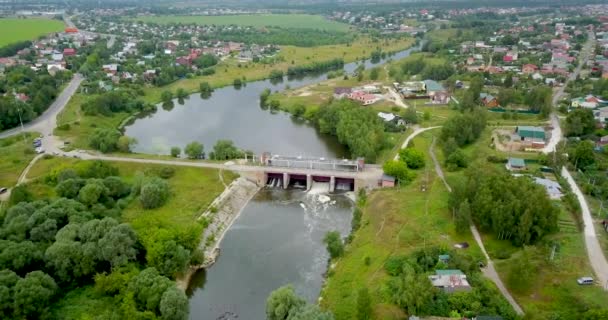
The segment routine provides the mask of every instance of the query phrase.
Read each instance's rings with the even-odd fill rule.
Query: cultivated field
[[[138,18],[140,21],[164,24],[173,23],[194,23],[208,25],[234,25],[260,27],[270,26],[288,28],[313,29],[318,29],[330,31],[348,31],[349,25],[328,20],[321,16],[316,15],[296,14],[263,14],[253,15],[235,15],[213,16],[166,16],[146,17]]]
[[[64,27],[64,23],[58,20],[44,19],[0,19],[0,30],[2,30],[0,37],[0,47],[13,43],[21,41],[32,40],[49,33],[61,31]]]

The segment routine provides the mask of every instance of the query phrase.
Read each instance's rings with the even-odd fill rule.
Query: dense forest
[[[489,167],[476,168],[468,170],[465,184],[455,188],[450,197],[449,204],[456,214],[456,225],[468,225],[471,219],[482,230],[492,232],[499,240],[510,240],[515,246],[522,246],[536,243],[546,235],[556,231],[559,209],[552,203],[543,187],[535,183],[528,177],[516,177],[501,170]]]
[[[71,291],[93,286],[95,294],[85,298],[87,304],[97,300],[111,299],[116,308],[105,308],[98,313],[101,318],[131,319],[144,317],[148,319],[185,319],[188,312],[188,301],[183,291],[177,288],[171,279],[178,273],[184,270],[191,258],[190,251],[174,241],[167,239],[158,241],[152,246],[145,243],[129,224],[121,223],[121,210],[133,201],[139,201],[144,209],[162,206],[170,192],[166,180],[155,176],[142,176],[130,184],[118,176],[118,170],[104,162],[82,162],[74,168],[51,173],[44,180],[49,185],[54,186],[57,198],[33,201],[26,188],[14,193],[10,200],[13,204],[3,218],[0,230],[0,291],[0,316],[5,319],[21,319],[56,318],[54,304]]]
[[[365,157],[367,161],[373,162],[376,158],[379,152],[385,145],[385,141],[384,124],[373,110],[364,108],[354,102],[345,100],[338,100],[327,106],[321,107],[316,115],[315,120],[321,132],[336,136],[340,142],[348,147],[351,153],[352,157]]]

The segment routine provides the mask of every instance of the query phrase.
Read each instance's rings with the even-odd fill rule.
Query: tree
[[[80,190],[87,182],[83,179],[78,178],[76,179],[69,179],[59,182],[55,188],[57,195],[64,198],[73,199],[77,197]]]
[[[461,149],[457,149],[457,150],[453,152],[448,156],[446,160],[447,168],[449,171],[453,171],[459,168],[465,168],[469,165],[468,164],[466,157],[462,151]]]
[[[370,72],[370,80],[377,80],[379,76],[379,68],[375,67],[376,68],[372,68]]]
[[[210,54],[204,54],[194,60],[194,63],[198,68],[203,69],[214,66],[218,63],[218,60],[214,55]]]
[[[170,152],[172,157],[178,158],[181,154],[181,149],[178,147],[172,147]]]
[[[326,246],[331,258],[334,259],[339,257],[343,254],[344,250],[344,246],[339,231],[332,231],[331,232],[327,232],[323,240]]]
[[[176,97],[181,100],[188,98],[188,92],[183,88],[178,88],[176,92]]]
[[[58,288],[53,278],[41,271],[35,271],[27,274],[24,279],[19,279],[15,285],[14,290],[15,297],[14,295],[15,314],[25,318],[38,318],[46,315],[52,299],[57,292]]]
[[[406,109],[403,115],[403,119],[406,123],[411,124],[415,124],[419,122],[419,120],[417,112],[415,108],[409,108],[407,109]]]
[[[121,136],[119,132],[115,130],[111,129],[106,129],[98,128],[93,132],[89,138],[89,146],[104,153],[111,152],[116,150],[118,141]]]
[[[461,203],[456,213],[456,217],[455,224],[457,232],[462,233],[464,233],[469,229],[471,214],[470,204],[469,204],[468,200],[465,200],[465,201]]]
[[[136,143],[137,145],[137,140],[134,138],[122,135],[118,140],[116,145],[118,150],[121,152],[126,153],[130,153],[131,151],[132,145],[133,147]]]
[[[137,305],[148,310],[156,311],[159,307],[163,295],[167,289],[175,285],[172,281],[165,277],[161,276],[155,268],[146,268],[131,280],[128,286],[129,291],[134,293],[134,298]]]
[[[204,146],[200,143],[195,141],[188,144],[184,150],[185,154],[187,155],[189,159],[196,159],[200,158],[205,155],[204,154]]]
[[[406,148],[399,151],[399,160],[404,161],[409,169],[418,169],[424,167],[425,163],[425,159],[424,154],[420,151],[416,149],[410,148]]]
[[[287,320],[334,320],[334,317],[332,313],[328,311],[323,311],[316,305],[310,304],[306,304],[305,306],[292,309],[289,314]]]
[[[173,240],[161,242],[156,243],[148,251],[147,259],[150,265],[156,268],[160,274],[170,277],[172,277],[179,273],[183,272],[186,268],[190,259],[191,255],[189,250],[185,249],[182,245],[178,244]]]
[[[388,160],[383,166],[384,173],[395,178],[398,182],[402,184],[406,184],[413,179],[412,175],[408,169],[404,161]]]
[[[79,191],[78,196],[78,200],[82,203],[88,206],[91,206],[98,203],[101,197],[108,195],[109,191],[104,185],[102,181],[96,180],[89,180],[85,186]]]
[[[107,190],[107,195],[115,199],[121,198],[126,196],[130,194],[131,190],[130,185],[126,183],[119,177],[113,176],[104,178],[102,182],[108,191]]]
[[[388,286],[392,302],[405,309],[408,314],[418,314],[427,305],[432,302],[433,293],[435,289],[432,286],[426,275],[422,274],[416,274],[415,269],[407,263],[403,263],[403,272],[397,277],[390,280]]]
[[[582,136],[590,134],[595,131],[595,119],[592,111],[588,109],[584,108],[579,108],[569,113],[566,119],[566,126],[565,130],[567,136]]]
[[[166,320],[180,320],[187,319],[188,315],[189,304],[188,299],[184,292],[175,286],[171,286],[164,292],[161,298],[160,305],[161,319]]]
[[[303,299],[296,295],[292,286],[284,286],[273,291],[266,300],[266,314],[268,320],[285,320],[289,317],[291,310],[294,310],[304,306],[306,303]]]
[[[372,311],[371,298],[368,290],[365,286],[358,291],[357,300],[357,320],[368,320],[372,319]]]
[[[199,89],[201,96],[206,97],[204,98],[211,96],[213,89],[209,83],[207,82],[201,82],[199,85]]]
[[[30,191],[29,191],[25,185],[19,185],[14,187],[11,191],[10,197],[9,200],[9,205],[12,206],[22,202],[28,202],[32,200],[33,196]]]
[[[218,140],[214,146],[213,151],[213,155],[210,157],[216,160],[221,160],[236,159],[242,156],[243,152],[237,148],[231,140]]]
[[[13,313],[14,299],[15,294],[13,289],[20,278],[16,273],[7,269],[0,270],[0,271],[0,317],[8,319],[12,317]]]
[[[168,103],[172,102],[173,98],[173,95],[171,91],[167,90],[166,90],[161,93],[161,101],[164,103]]]
[[[586,140],[578,143],[576,145],[571,153],[570,161],[574,164],[577,169],[584,170],[595,163],[595,159],[594,144],[590,141]]]
[[[98,241],[98,248],[101,259],[108,261],[113,268],[119,267],[125,265],[130,261],[135,260],[137,252],[135,248],[137,241],[137,236],[131,227],[127,224],[121,224],[112,228]]]
[[[165,203],[169,196],[170,192],[169,188],[169,184],[164,180],[160,178],[155,177],[146,181],[141,187],[139,198],[141,204],[144,209],[153,209],[157,208],[161,206]]]

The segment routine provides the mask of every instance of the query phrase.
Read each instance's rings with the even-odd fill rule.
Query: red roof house
[[[63,55],[66,56],[72,56],[76,55],[76,49],[72,48],[65,48],[63,51]]]

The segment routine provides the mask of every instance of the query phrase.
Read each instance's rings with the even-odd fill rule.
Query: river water
[[[214,265],[194,275],[187,293],[190,298],[190,320],[229,320],[236,319],[265,320],[265,302],[270,292],[283,285],[292,284],[299,295],[314,303],[319,295],[328,263],[328,254],[322,241],[326,232],[337,230],[345,237],[349,233],[354,203],[344,194],[329,194],[327,184],[317,183],[310,192],[296,189],[286,190],[268,187],[262,190],[248,203],[220,243],[221,254]],[[285,155],[300,155],[333,158],[349,157],[347,150],[332,137],[320,134],[311,124],[295,119],[282,112],[272,113],[259,107],[259,94],[266,88],[276,91],[312,84],[327,79],[326,73],[297,79],[285,79],[279,83],[268,80],[252,82],[241,88],[227,87],[215,90],[211,97],[204,99],[197,94],[191,96],[181,105],[177,103],[173,106],[139,118],[125,128],[125,134],[139,141],[133,151],[156,154],[167,154],[172,146],[184,147],[190,141],[200,141],[208,152],[218,139],[230,139],[239,147],[259,154],[265,151]],[[385,63],[389,59],[400,59],[409,55],[416,48],[399,52],[389,58],[374,62],[368,60],[364,62],[367,68]],[[349,63],[343,68],[351,75],[358,63]],[[323,203],[320,194],[329,195],[330,201]]]
[[[337,230],[344,236],[348,235],[352,213],[352,201],[343,195],[330,195],[331,201],[325,204],[320,203],[318,196],[301,190],[262,189],[246,207],[225,236],[221,244],[221,254],[216,263],[207,270],[196,273],[188,291],[190,298],[190,319],[244,319],[261,320],[265,319],[265,301],[269,294],[278,287],[289,284],[293,285],[297,293],[313,304],[320,292],[329,256],[322,241],[326,232]]]
[[[133,148],[134,152],[153,154],[169,154],[170,148],[176,146],[183,149],[189,142],[196,141],[203,143],[206,151],[210,151],[218,139],[231,139],[239,148],[250,150],[257,154],[268,151],[274,154],[334,158],[349,158],[349,153],[334,137],[318,133],[312,124],[298,119],[293,119],[289,114],[282,112],[271,113],[270,111],[261,109],[259,103],[259,94],[268,87],[273,92],[285,90],[287,86],[294,88],[316,83],[327,79],[326,72],[297,79],[284,78],[281,82],[266,80],[251,82],[238,89],[232,86],[216,89],[208,99],[204,99],[198,94],[193,94],[180,105],[176,99],[172,108],[159,106],[157,112],[141,116],[125,128],[125,135],[136,138],[138,142]],[[373,62],[369,60],[364,61],[366,68],[384,64],[390,59],[398,60],[409,55],[412,48],[397,53],[390,57]],[[359,63],[349,63],[343,67],[348,74],[352,74]]]

